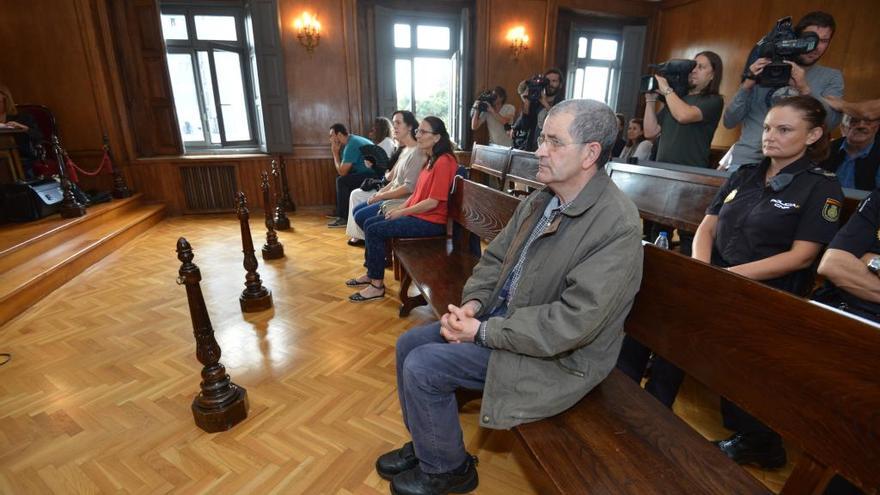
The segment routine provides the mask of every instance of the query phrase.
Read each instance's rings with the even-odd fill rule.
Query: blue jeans
[[[440,236],[446,234],[446,225],[433,223],[411,216],[406,216],[391,220],[386,220],[384,216],[378,215],[367,218],[362,227],[365,234],[365,265],[368,277],[375,280],[380,280],[384,278],[386,254],[386,239],[398,237],[423,237]],[[369,208],[365,208],[362,213]]]
[[[364,230],[364,224],[368,218],[376,216],[380,214],[379,210],[383,201],[379,201],[373,204],[363,203],[355,207],[350,214],[354,216],[355,222],[362,231]]]
[[[440,336],[440,324],[437,322],[411,329],[399,337],[396,346],[397,386],[404,422],[411,435],[416,456],[419,460],[421,471],[428,473],[442,473],[451,471],[463,464],[468,454],[465,449],[458,413],[458,405],[454,393],[457,388],[483,390],[491,350],[471,343],[449,344]]]

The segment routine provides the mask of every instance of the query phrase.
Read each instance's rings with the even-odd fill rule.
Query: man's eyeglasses
[[[415,132],[416,135],[427,134],[437,134],[436,132],[428,130],[424,130],[420,128],[417,128]]]
[[[587,144],[584,142],[579,142],[565,143],[553,137],[547,137],[543,135],[540,135],[537,140],[539,146],[546,144],[548,148],[553,149],[561,148],[561,147],[578,144]]]

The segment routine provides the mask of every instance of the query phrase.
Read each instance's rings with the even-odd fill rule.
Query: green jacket
[[[558,414],[575,404],[608,375],[616,363],[623,337],[623,325],[640,285],[642,269],[641,225],[636,207],[600,169],[569,206],[532,245],[507,316],[489,318],[486,329],[486,343],[492,349],[484,388],[480,421],[481,426],[502,429]],[[482,305],[481,311],[488,311],[495,301],[525,242],[553,196],[550,191],[535,192],[518,207],[509,223],[489,245],[464,288],[462,301],[477,299]]]

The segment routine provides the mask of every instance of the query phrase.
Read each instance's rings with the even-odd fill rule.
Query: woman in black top
[[[818,100],[809,96],[796,96],[778,101],[766,115],[761,147],[765,158],[761,163],[741,166],[720,189],[698,229],[693,245],[693,257],[779,289],[804,296],[812,286],[815,262],[822,248],[830,242],[836,232],[843,199],[842,189],[833,175],[815,166],[828,155],[828,137],[824,127],[826,111]],[[725,453],[739,463],[754,463],[766,468],[781,467],[787,462],[780,436],[727,400],[722,399],[722,413],[727,427],[736,431],[735,435],[717,443]]]

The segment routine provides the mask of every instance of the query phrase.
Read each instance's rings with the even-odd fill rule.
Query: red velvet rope
[[[87,176],[96,176],[106,169],[106,174],[112,174],[113,169],[109,154],[105,149],[101,162],[95,171],[91,172],[84,170],[75,164],[69,156],[65,154],[65,162],[68,168],[68,172],[72,181],[74,182],[78,182],[78,176],[77,171]]]

